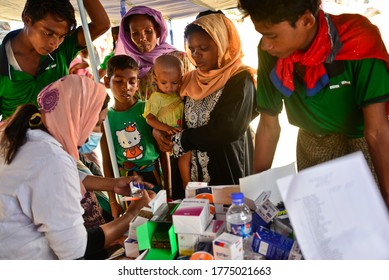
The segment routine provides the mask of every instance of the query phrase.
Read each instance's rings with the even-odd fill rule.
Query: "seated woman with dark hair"
[[[124,215],[109,223],[87,229],[85,229],[83,216],[84,211],[80,204],[81,196],[80,186],[81,184],[76,163],[79,157],[77,148],[84,144],[96,124],[106,96],[105,87],[84,76],[69,75],[45,87],[38,95],[39,110],[34,104],[21,105],[13,115],[0,126],[0,223],[2,227],[0,234],[0,259],[70,259],[89,258],[110,245],[125,233],[131,220],[144,205],[145,207],[150,200],[149,192],[144,192],[143,198],[131,204]]]

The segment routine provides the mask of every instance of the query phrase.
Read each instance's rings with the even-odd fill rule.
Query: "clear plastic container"
[[[144,185],[141,183],[135,182],[137,181],[132,181],[130,184],[131,192],[131,196],[135,198],[141,198],[142,196],[142,192],[144,189]]]
[[[232,203],[227,212],[226,217],[226,222],[227,232],[236,235],[246,238],[250,236],[252,231],[251,225],[252,219],[252,215],[251,211],[248,206],[244,202],[244,194],[240,192],[236,193],[232,193]]]

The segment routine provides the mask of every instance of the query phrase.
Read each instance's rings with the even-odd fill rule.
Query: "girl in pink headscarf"
[[[145,6],[134,6],[124,16],[121,21],[118,40],[115,52],[115,55],[124,54],[131,56],[139,65],[139,77],[140,79],[138,97],[146,101],[152,92],[156,91],[156,87],[153,83],[153,78],[152,69],[155,59],[162,54],[171,54],[176,56],[183,61],[184,69],[184,73],[194,68],[187,58],[185,52],[180,51],[166,42],[168,30],[165,20],[160,12]]]
[[[110,245],[128,230],[128,224],[141,207],[146,206],[150,199],[148,193],[144,192],[144,198],[131,204],[124,215],[109,223],[86,230],[82,216],[84,211],[81,205],[80,180],[76,164],[78,157],[78,146],[84,144],[96,124],[106,96],[105,87],[84,76],[69,75],[45,87],[38,96],[39,110],[35,105],[29,104],[21,105],[16,111],[4,124],[0,130],[0,223],[2,227],[0,234],[0,259],[68,259],[89,258]]]

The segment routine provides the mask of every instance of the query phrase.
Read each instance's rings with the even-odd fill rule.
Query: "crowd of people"
[[[241,62],[244,55],[238,31],[231,20],[221,12],[203,11],[184,30],[185,45],[181,51],[166,42],[168,28],[161,12],[145,6],[133,6],[123,17],[119,27],[113,28],[114,44],[112,50],[100,66],[99,73],[103,83],[94,80],[88,69],[89,65],[81,55],[86,47],[83,28],[76,23],[74,8],[68,0],[27,0],[22,15],[24,28],[7,33],[0,48],[0,245],[0,259],[103,259],[108,257],[108,249],[127,231],[130,220],[162,189],[166,189],[170,200],[184,199],[187,182],[205,182],[211,185],[238,185],[240,178],[270,169],[281,131],[278,116],[285,105],[289,122],[299,128],[296,151],[298,171],[358,150],[363,152],[380,189],[384,201],[389,205],[389,151],[389,128],[386,104],[389,100],[389,57],[378,29],[361,15],[330,15],[321,10],[321,0],[239,0],[239,7],[245,16],[250,16],[255,28],[262,36],[258,46],[258,71]],[[90,19],[89,28],[92,41],[110,29],[110,21],[100,1],[82,0]],[[145,188],[141,198],[123,206],[116,197],[131,195],[131,183],[143,184]],[[100,143],[103,164],[88,160]],[[259,113],[260,119],[255,133],[249,124]],[[107,128],[102,124],[108,115]],[[112,97],[105,92],[110,89]]]

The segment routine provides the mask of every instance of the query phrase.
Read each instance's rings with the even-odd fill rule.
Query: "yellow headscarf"
[[[243,65],[241,59],[243,55],[240,38],[238,33],[233,23],[228,18],[221,14],[211,14],[199,18],[191,23],[201,27],[207,32],[216,44],[218,48],[218,69],[212,70],[208,72],[204,72],[199,69],[197,69],[187,73],[184,77],[180,93],[181,96],[188,96],[196,100],[202,99],[222,88],[232,76],[244,70],[248,70],[253,75],[253,69]],[[185,43],[185,47],[188,57],[195,66],[196,64],[189,50],[186,41]]]

